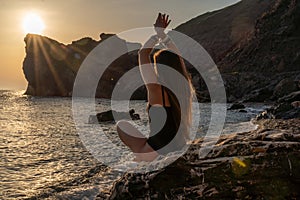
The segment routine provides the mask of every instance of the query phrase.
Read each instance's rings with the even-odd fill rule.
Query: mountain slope
[[[274,4],[275,0],[244,0],[233,5],[217,11],[209,12],[203,15],[194,18],[185,23],[178,26],[175,30],[183,33],[191,37],[200,43],[210,54],[215,61],[216,62],[220,61],[225,55],[228,51],[228,50],[232,48],[242,40],[250,35],[254,34],[255,30],[255,24],[257,19],[267,10]]]
[[[295,71],[300,70],[300,24],[299,26],[300,18],[300,0],[278,0],[274,6],[260,18],[257,21],[255,28],[255,33],[253,37],[238,45],[231,51],[229,51],[227,55],[220,64],[222,71],[247,71],[252,72],[258,71],[268,73],[277,73]]]
[[[203,45],[205,49],[209,52],[217,64],[224,80],[227,96],[229,101],[254,101],[259,102],[276,100],[281,97],[299,89],[300,71],[300,33],[299,29],[300,13],[300,4],[299,0],[278,0],[270,1],[248,0],[244,0],[234,5],[211,13],[205,14],[195,18],[180,26],[175,29],[190,36]],[[199,74],[193,73],[193,79],[200,98],[209,99],[209,95],[204,83]]]

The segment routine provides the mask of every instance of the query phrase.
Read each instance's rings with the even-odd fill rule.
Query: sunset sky
[[[23,40],[27,32],[37,29],[41,34],[49,37],[64,43],[68,43],[86,36],[99,40],[99,34],[103,32],[108,33],[119,33],[130,29],[142,27],[152,26],[158,12],[164,12],[169,14],[172,20],[169,28],[174,28],[184,22],[203,13],[225,7],[234,3],[238,2],[238,0],[165,0],[161,1],[157,0],[79,0],[0,0],[0,79],[0,89],[25,89],[27,84],[22,71],[22,63],[25,56],[25,44]]]

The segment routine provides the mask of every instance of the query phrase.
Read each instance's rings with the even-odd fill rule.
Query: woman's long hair
[[[166,84],[168,87],[168,74],[163,74],[168,72],[165,70],[160,70],[160,68],[165,66],[158,66],[161,64],[168,66],[180,73],[186,80],[189,86],[184,87],[182,83],[173,80],[171,84],[176,88],[180,89],[180,96],[177,98],[175,94],[171,90],[166,87],[166,91],[172,108],[172,113],[175,123],[176,130],[178,130],[180,126],[180,131],[186,142],[190,139],[189,134],[190,136],[190,129],[192,122],[192,99],[195,91],[192,84],[190,75],[187,71],[183,58],[175,53],[165,49],[163,49],[156,52],[153,57],[155,66],[155,69],[158,76],[159,83]],[[179,98],[182,105],[180,106],[178,99]],[[180,124],[182,119],[181,127]]]

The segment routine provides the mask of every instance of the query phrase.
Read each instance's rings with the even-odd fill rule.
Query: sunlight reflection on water
[[[83,145],[76,131],[72,116],[71,98],[47,98],[33,97],[22,95],[24,91],[0,91],[0,154],[1,158],[0,163],[0,196],[4,199],[19,199],[31,197],[41,197],[41,195],[48,197],[81,198],[83,194],[92,196],[97,194],[101,190],[108,190],[111,186],[112,182],[120,175],[108,170],[93,158]],[[254,116],[258,111],[263,109],[262,105],[252,105],[248,113],[228,112],[226,128],[228,134],[231,131],[241,131],[255,128],[249,123],[249,119]],[[141,115],[142,120],[137,123],[146,125],[148,119],[145,110],[145,101],[134,101],[131,106]],[[209,121],[209,104],[201,104],[201,125],[199,131],[204,130]],[[94,126],[104,126],[104,130],[109,134],[113,142],[122,145],[117,136],[114,124],[96,125]],[[109,109],[109,101],[98,99],[97,111],[104,111]],[[89,179],[88,183],[85,179]]]

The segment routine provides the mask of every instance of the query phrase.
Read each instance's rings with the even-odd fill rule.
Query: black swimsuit
[[[174,137],[175,137],[178,130],[175,125],[176,124],[174,119],[172,115],[172,107],[170,106],[165,106],[164,92],[164,88],[162,85],[162,90],[163,106],[153,106],[149,104],[148,105],[148,110],[150,126],[150,133],[147,142],[150,146],[160,154],[166,154],[172,151],[176,151],[181,150],[181,148],[185,145],[184,140],[179,138],[178,142],[178,137],[176,137],[177,139],[173,141]],[[169,144],[172,141],[172,144],[163,149],[162,148]]]

